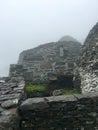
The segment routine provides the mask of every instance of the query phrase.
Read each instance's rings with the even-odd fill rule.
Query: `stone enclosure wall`
[[[21,117],[21,130],[98,130],[98,93],[92,93],[94,94],[84,95],[80,94],[74,95],[69,95],[57,96],[41,98],[34,98],[28,99],[21,104],[19,108],[19,113]]]
[[[98,93],[90,93],[85,95],[81,94],[69,95],[56,96],[39,98],[32,98],[24,100],[25,95],[24,92],[24,81],[17,83],[0,83],[0,130],[66,130],[98,130]]]

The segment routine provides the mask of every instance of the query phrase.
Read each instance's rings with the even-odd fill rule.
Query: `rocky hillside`
[[[82,48],[82,52],[80,62],[80,70],[81,80],[81,84],[82,92],[84,93],[89,92],[93,92],[98,91],[98,22],[91,30],[88,35]]]
[[[70,37],[66,36],[62,38],[57,42],[50,43],[38,46],[38,47],[28,50],[22,52],[19,57],[18,65],[22,65],[23,67],[29,74],[32,73],[31,76],[33,73],[33,79],[47,79],[49,75],[52,75],[52,77],[53,78],[55,74],[68,74],[73,73],[73,69],[75,64],[77,61],[79,57],[81,46],[82,45],[73,38],[69,36]]]

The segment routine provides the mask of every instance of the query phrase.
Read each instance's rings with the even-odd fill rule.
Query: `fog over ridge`
[[[19,54],[21,51],[35,47],[41,44],[45,44],[45,43],[58,41],[60,38],[66,35],[70,35],[82,43],[90,30],[98,21],[98,0],[5,0],[1,0],[0,3],[0,55],[0,60],[1,58],[0,67],[0,76],[6,76],[8,73],[8,69],[10,64],[13,63],[17,63]]]

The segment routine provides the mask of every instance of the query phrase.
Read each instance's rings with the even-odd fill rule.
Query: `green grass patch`
[[[75,89],[70,90],[62,89],[62,94],[67,95],[78,94],[79,92]]]
[[[25,89],[27,92],[40,91],[45,91],[46,89],[46,87],[45,86],[37,85],[27,85],[25,88]]]

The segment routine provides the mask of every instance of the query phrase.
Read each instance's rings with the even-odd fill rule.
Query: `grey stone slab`
[[[20,109],[23,110],[35,110],[33,109],[37,110],[36,109],[42,110],[49,107],[45,99],[43,98],[31,98],[26,100],[20,105]]]
[[[47,102],[72,102],[77,101],[77,97],[76,99],[73,95],[62,95],[60,96],[53,96],[45,98],[49,101]]]
[[[15,100],[10,100],[4,101],[1,105],[2,108],[6,108],[6,109],[14,107],[17,107],[19,99],[13,99]]]

